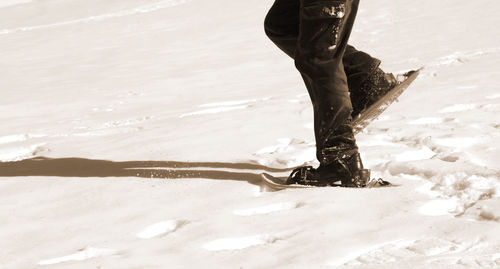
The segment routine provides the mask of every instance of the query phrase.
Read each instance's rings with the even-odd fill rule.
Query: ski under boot
[[[286,182],[288,184],[297,184],[315,186],[339,186],[338,183],[340,180],[340,186],[347,187],[361,188],[366,186],[370,179],[370,169],[364,169],[359,153],[357,153],[347,158],[340,158],[334,163],[327,166],[321,166],[316,169],[311,166],[300,167],[293,170]]]

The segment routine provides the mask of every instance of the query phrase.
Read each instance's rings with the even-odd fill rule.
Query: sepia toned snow
[[[292,189],[273,192],[260,185],[260,172],[286,176],[295,165],[316,165],[312,108],[302,81],[291,60],[265,37],[262,22],[273,1],[204,0],[0,0],[0,123],[0,268],[397,268],[500,268],[500,90],[498,85],[500,53],[498,30],[500,3],[484,0],[398,1],[380,0],[362,1],[350,43],[382,60],[382,69],[395,73],[425,67],[409,89],[357,138],[365,166],[372,168],[372,175],[394,183],[394,187],[370,189],[327,188]]]

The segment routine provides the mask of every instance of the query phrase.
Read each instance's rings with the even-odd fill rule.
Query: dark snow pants
[[[358,8],[359,0],[276,0],[265,18],[265,30],[267,35],[281,50],[294,59],[296,67],[300,72],[310,96],[313,105],[314,117],[314,126],[317,149],[317,157],[322,167],[333,163],[338,159],[357,153],[357,148],[351,124],[351,115],[352,107],[349,94],[349,88],[352,94],[359,94],[361,84],[380,64],[379,60],[348,45],[348,41]]]

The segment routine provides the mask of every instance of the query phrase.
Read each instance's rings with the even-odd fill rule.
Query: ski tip
[[[415,74],[421,73],[419,72],[424,69],[424,66],[421,67],[417,69],[411,70],[410,70],[406,72],[399,75],[397,76],[403,76],[401,77],[407,78]]]
[[[286,184],[286,182],[287,178],[274,176],[267,173],[261,173],[261,177],[264,185],[274,191],[286,189],[311,188],[316,186],[303,185],[297,184]]]

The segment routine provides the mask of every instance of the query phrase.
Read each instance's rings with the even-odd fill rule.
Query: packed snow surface
[[[409,89],[357,138],[364,164],[372,170],[372,175],[394,183],[394,187],[371,189],[322,188],[270,191],[259,184],[262,171],[285,177],[295,165],[316,165],[311,102],[293,62],[266,38],[261,24],[273,1],[197,0],[0,0],[0,92],[0,220],[0,268],[390,268],[500,268],[500,94],[499,83],[500,41],[496,25],[500,25],[500,2],[485,0],[398,1],[380,0],[362,1],[350,43],[382,60],[382,69],[399,74],[411,69],[425,67]]]

